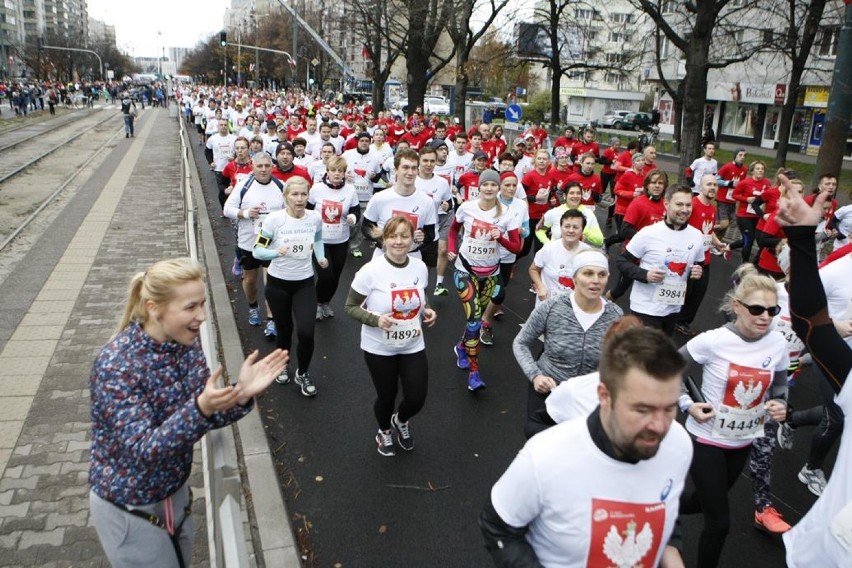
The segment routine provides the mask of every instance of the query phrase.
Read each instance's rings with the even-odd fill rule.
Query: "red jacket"
[[[734,189],[733,197],[738,203],[736,214],[737,217],[750,218],[757,218],[757,214],[748,211],[748,198],[755,197],[762,194],[766,190],[770,188],[770,183],[768,179],[764,178],[756,180],[752,177],[747,177],[739,182]]]
[[[722,180],[716,197],[717,201],[724,203],[734,203],[733,190],[738,183],[747,176],[747,167],[744,165],[737,165],[734,161],[721,167],[717,174],[718,178]],[[724,187],[722,183],[730,184]]]
[[[623,173],[619,178],[615,186],[616,201],[615,205],[614,214],[619,215],[625,215],[629,205],[633,201],[636,189],[644,190],[644,175],[636,172],[632,169]]]

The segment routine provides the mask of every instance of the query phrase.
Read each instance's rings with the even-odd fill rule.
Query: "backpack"
[[[245,195],[255,179],[254,175],[252,173],[246,180],[240,192],[240,199],[238,209],[241,209],[243,199]],[[282,192],[284,188],[284,183],[276,177],[272,176],[271,179]]]

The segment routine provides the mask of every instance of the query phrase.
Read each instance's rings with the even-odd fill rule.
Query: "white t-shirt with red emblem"
[[[361,349],[369,353],[388,356],[415,353],[425,349],[421,321],[425,304],[428,269],[422,261],[409,256],[406,267],[393,266],[383,254],[365,265],[356,273],[351,286],[354,291],[366,297],[362,308],[377,315],[390,314],[396,324],[388,330],[362,324],[361,333]]]
[[[422,229],[428,225],[435,225],[437,231],[437,215],[432,198],[424,193],[416,190],[410,195],[401,195],[392,187],[373,195],[364,212],[364,218],[376,223],[379,229],[383,229],[385,224],[395,216],[404,216],[410,220],[415,230]],[[410,254],[416,258],[421,258],[421,254],[417,249],[420,245],[413,243]],[[377,247],[374,251],[374,258],[381,256],[384,252]]]
[[[671,229],[661,221],[640,230],[628,244],[626,250],[640,261],[640,267],[644,269],[658,268],[667,271],[662,283],[650,283],[635,281],[630,296],[630,310],[643,314],[660,317],[679,312],[685,300],[687,282],[693,265],[704,261],[704,238],[700,231],[689,225],[680,230]]]
[[[671,535],[678,513],[678,503],[692,456],[692,445],[684,429],[674,421],[654,458],[632,464],[618,461],[604,454],[594,443],[589,432],[586,417],[580,417],[552,427],[530,439],[491,491],[491,497],[495,510],[506,523],[514,527],[530,526],[526,537],[543,566],[569,568],[607,566],[657,566]]]
[[[714,418],[704,423],[699,423],[690,416],[686,422],[686,429],[700,441],[722,447],[737,448],[749,445],[753,439],[763,435],[763,424],[766,416],[763,407],[776,371],[786,371],[789,366],[789,353],[787,343],[782,334],[771,331],[755,341],[747,341],[726,326],[699,334],[686,344],[690,356],[703,367],[701,391],[707,402],[713,405],[716,414]]]
[[[463,226],[463,239],[458,249],[458,256],[455,261],[455,268],[463,272],[469,272],[465,264],[472,268],[477,276],[491,276],[499,266],[500,260],[500,247],[498,241],[493,239],[490,234],[492,228],[497,228],[504,237],[510,230],[518,230],[520,226],[518,216],[511,212],[507,206],[501,204],[499,217],[497,206],[485,212],[480,208],[479,200],[464,201],[455,213],[455,220]]]
[[[575,248],[571,250],[566,249],[561,239],[545,244],[536,254],[534,258],[534,264],[541,269],[541,278],[548,291],[548,298],[573,290],[573,281],[570,275],[572,259],[578,252],[592,248],[584,242],[579,242]],[[536,306],[542,301],[536,295]]]
[[[315,206],[315,210],[319,212],[322,219],[323,242],[327,244],[340,244],[348,241],[350,236],[349,226],[346,219],[349,213],[350,208],[359,206],[359,201],[353,185],[345,184],[341,189],[333,189],[321,182],[314,184],[309,193],[308,202]]]

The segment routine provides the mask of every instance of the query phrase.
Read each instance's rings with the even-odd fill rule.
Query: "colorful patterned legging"
[[[498,295],[500,287],[499,280],[499,274],[485,277],[481,277],[459,270],[454,271],[454,283],[462,303],[467,321],[462,339],[462,344],[470,361],[470,372],[478,371],[478,355],[480,339],[479,333],[482,323],[482,316],[491,299]]]

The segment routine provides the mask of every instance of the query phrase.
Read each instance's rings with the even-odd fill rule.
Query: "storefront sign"
[[[778,83],[775,88],[775,96],[774,105],[779,106],[783,105],[785,101],[786,97],[787,85]]]
[[[830,92],[829,87],[815,86],[810,86],[805,89],[804,104],[805,107],[814,107],[823,108],[827,107]]]
[[[586,97],[586,88],[568,87],[561,87],[560,90],[560,96],[571,96]]]

